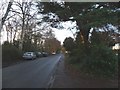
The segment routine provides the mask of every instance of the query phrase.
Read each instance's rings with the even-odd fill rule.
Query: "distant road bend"
[[[47,88],[48,86],[48,82],[49,82],[52,75],[54,74],[57,64],[63,55],[61,54],[56,54],[58,55],[54,55],[46,57],[40,58],[36,60],[30,60],[27,62],[25,62],[11,66],[7,67],[2,69],[2,88]]]

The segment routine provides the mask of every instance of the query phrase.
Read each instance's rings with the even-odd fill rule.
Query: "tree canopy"
[[[37,5],[40,11],[40,13],[45,14],[44,20],[48,22],[52,22],[52,25],[55,26],[56,26],[56,22],[65,21],[76,21],[78,27],[83,38],[85,44],[86,43],[88,42],[88,38],[89,34],[91,28],[98,28],[108,25],[106,24],[111,24],[116,26],[119,27],[119,23],[120,19],[118,16],[120,14],[119,11],[119,7],[117,1],[116,3],[110,2],[97,3],[95,2],[66,2],[62,3],[52,2],[41,2],[43,3],[38,3],[38,5]],[[51,20],[50,16],[52,12],[53,13],[59,17],[53,19],[53,17]],[[43,8],[42,10],[40,9]]]
[[[72,51],[75,47],[74,39],[70,37],[69,37],[65,39],[63,43],[63,45],[67,51]]]

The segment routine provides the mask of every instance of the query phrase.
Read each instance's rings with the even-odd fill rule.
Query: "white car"
[[[53,52],[52,55],[55,55],[57,53]]]
[[[33,59],[31,60],[36,59],[36,54],[33,52],[26,52],[23,54],[23,58],[26,59]]]

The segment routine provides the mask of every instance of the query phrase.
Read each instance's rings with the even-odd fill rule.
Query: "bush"
[[[5,42],[2,46],[2,57],[3,63],[6,62],[12,62],[13,61],[14,62],[16,60],[21,59],[21,55],[22,53],[19,49],[12,45],[13,44],[7,43]]]
[[[80,70],[84,71],[85,72],[97,75],[107,76],[111,76],[114,75],[117,69],[118,60],[116,56],[111,49],[103,45],[92,45],[92,47],[87,50],[86,51],[84,46],[80,46],[79,49],[74,50],[71,54],[70,56],[70,60],[69,63],[74,64],[78,64],[78,62],[81,66],[80,65]]]
[[[100,45],[94,45],[96,46],[92,47],[92,53],[90,54],[91,58],[91,61],[89,65],[89,68],[98,74],[103,74],[109,76],[107,75],[111,75],[115,74],[117,67],[116,68],[118,61],[118,60],[116,56],[110,48]]]

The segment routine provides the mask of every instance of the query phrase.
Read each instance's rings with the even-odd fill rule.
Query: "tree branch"
[[[6,19],[11,8],[13,2],[9,2],[6,13],[5,14],[3,18],[2,16],[2,27]]]

